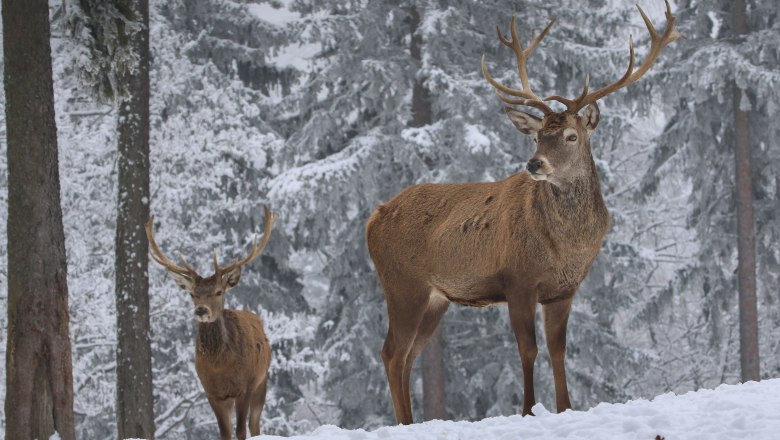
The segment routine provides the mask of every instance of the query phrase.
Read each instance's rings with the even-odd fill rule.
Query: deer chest
[[[242,374],[238,373],[231,362],[227,361],[223,362],[200,359],[196,358],[196,371],[207,395],[221,399],[228,398],[234,398],[245,392],[249,379]]]
[[[536,288],[539,303],[548,303],[572,297],[589,272],[593,262],[598,254],[598,248],[594,251],[592,247],[579,249],[571,248],[566,252],[555,255],[549,255],[539,260],[541,273],[537,276],[539,280]]]

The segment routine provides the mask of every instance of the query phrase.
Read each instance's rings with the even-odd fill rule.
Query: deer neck
[[[590,157],[588,171],[582,175],[554,185],[549,182],[539,182],[535,205],[541,208],[547,224],[553,235],[570,242],[579,239],[590,241],[597,237],[600,242],[609,224],[609,215],[602,195],[600,183],[595,164]]]
[[[220,354],[226,345],[227,337],[227,332],[224,317],[220,316],[218,319],[210,323],[199,323],[198,326],[196,345],[197,354],[212,358]]]

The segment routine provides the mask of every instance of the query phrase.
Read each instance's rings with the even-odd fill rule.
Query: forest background
[[[261,225],[261,204],[268,203],[280,216],[266,253],[247,270],[227,301],[231,307],[253,310],[263,315],[275,351],[263,431],[278,434],[303,433],[321,424],[370,428],[393,423],[393,412],[379,353],[386,329],[384,300],[365,247],[364,224],[374,207],[414,183],[498,180],[522,169],[534,146],[514,129],[478,67],[483,52],[494,75],[507,84],[517,84],[512,55],[495,37],[496,24],[506,30],[513,13],[526,40],[554,17],[559,19],[528,65],[535,91],[576,95],[588,73],[597,87],[622,75],[628,59],[627,38],[632,33],[640,61],[647,48],[647,32],[631,0],[558,1],[306,1],[152,0],[150,10],[151,74],[151,208],[158,222],[157,241],[172,254],[179,251],[204,270],[213,247],[230,258],[242,254]],[[613,224],[594,267],[578,293],[569,326],[567,365],[574,408],[736,382],[740,380],[734,163],[733,85],[743,91],[737,107],[748,112],[753,174],[761,377],[780,377],[780,258],[780,145],[774,116],[780,107],[780,24],[775,0],[747,1],[748,34],[736,37],[730,28],[730,1],[679,0],[671,3],[685,38],[670,45],[646,78],[601,102],[602,120],[592,144]],[[68,276],[77,438],[114,438],[116,318],[114,299],[114,248],[117,190],[116,107],[97,98],[87,73],[95,69],[79,3],[51,1],[52,54]],[[453,306],[443,320],[442,338],[447,418],[471,420],[517,413],[522,393],[519,359],[505,308],[470,309]],[[158,267],[150,266],[150,287],[155,421],[157,438],[201,438],[216,433],[216,424],[195,375],[193,361],[194,322],[189,299]],[[543,347],[536,368],[537,397],[550,409],[554,396],[549,360]],[[0,223],[0,316],[7,316],[7,232]],[[0,127],[0,218],[7,218],[5,130]],[[641,3],[658,27],[664,24],[662,1]],[[414,122],[412,99],[422,99],[428,115],[424,123]],[[415,369],[412,388],[415,409],[422,406],[422,381]],[[5,340],[0,341],[0,375],[5,376]],[[7,335],[6,320],[0,320],[0,338]]]

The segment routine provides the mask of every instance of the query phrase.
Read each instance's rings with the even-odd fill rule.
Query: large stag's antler
[[[223,267],[219,265],[215,249],[213,253],[213,262],[216,275],[228,273],[250,262],[259,256],[268,243],[272,229],[277,218],[275,214],[271,212],[267,206],[264,206],[264,221],[265,225],[263,234],[262,241],[258,243],[257,235],[255,236],[250,254],[246,258],[237,260]]]
[[[485,66],[483,55],[482,70],[487,80],[500,91],[523,99],[513,99],[498,95],[502,101],[510,104],[531,106],[542,110],[546,114],[553,112],[543,101],[555,100],[565,105],[568,112],[576,113],[581,109],[613,92],[634,82],[644,75],[655,62],[664,47],[683,36],[674,26],[676,17],[672,15],[669,1],[665,0],[667,24],[663,34],[659,34],[648,17],[639,5],[636,5],[643,19],[651,37],[651,48],[644,63],[634,72],[635,57],[632,37],[629,38],[630,59],[628,67],[624,75],[617,81],[594,92],[589,93],[589,75],[586,79],[582,93],[575,100],[556,95],[542,99],[530,92],[525,65],[526,59],[538,42],[547,32],[555,20],[551,22],[529,48],[523,51],[517,39],[515,29],[515,18],[512,19],[512,42],[507,41],[499,31],[499,38],[503,44],[513,48],[518,60],[518,67],[523,85],[523,90],[512,89],[500,84],[490,77]]]
[[[556,20],[554,18],[541,33],[531,43],[527,48],[523,48],[517,34],[516,25],[516,17],[512,16],[510,32],[512,40],[506,39],[498,26],[496,28],[499,40],[505,45],[513,50],[517,60],[517,64],[522,86],[522,90],[512,88],[505,86],[492,78],[487,69],[485,62],[485,56],[483,55],[481,64],[483,74],[487,81],[498,90],[506,94],[517,97],[522,99],[515,99],[507,97],[497,93],[500,100],[506,103],[514,105],[521,105],[533,107],[543,111],[545,115],[554,112],[551,108],[543,102],[542,98],[536,95],[531,89],[527,74],[526,63],[529,56],[554,24]]]
[[[589,77],[586,78],[583,91],[579,97],[573,100],[558,96],[550,96],[544,100],[555,100],[566,105],[567,111],[576,113],[581,109],[613,92],[634,82],[644,75],[655,62],[664,47],[683,36],[675,27],[676,17],[672,15],[669,1],[665,0],[667,24],[663,34],[659,34],[648,17],[639,5],[636,5],[650,34],[651,40],[650,50],[643,64],[634,72],[635,57],[634,52],[633,39],[631,35],[629,39],[630,58],[628,67],[624,75],[619,80],[592,93],[588,93]]]
[[[146,233],[149,244],[149,252],[152,258],[171,272],[182,275],[194,280],[198,277],[197,273],[186,261],[183,256],[179,255],[183,265],[182,267],[172,262],[164,255],[155,241],[153,227],[153,221],[154,217],[150,216],[145,226]]]

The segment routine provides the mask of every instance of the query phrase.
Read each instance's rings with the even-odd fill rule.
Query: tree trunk
[[[54,112],[48,4],[46,0],[3,0],[2,5],[6,106],[8,180],[8,331],[6,362],[5,438],[14,440],[47,439],[56,431],[63,440],[75,439],[71,355],[69,332],[67,271],[59,185],[57,138]]]
[[[738,256],[738,275],[740,335],[741,375],[743,381],[760,380],[758,338],[756,284],[755,240],[753,210],[752,167],[751,151],[748,135],[748,113],[740,109],[740,103],[742,99],[742,93],[735,82],[733,86],[734,92],[733,110],[735,117],[735,138],[736,142],[735,159]],[[747,32],[745,0],[736,0],[733,4],[733,26],[736,36],[743,35]]]
[[[443,362],[443,344],[440,324],[439,328],[432,334],[421,355],[423,388],[423,414],[424,420],[445,419],[446,415],[444,404],[445,394],[445,378]],[[410,124],[413,127],[422,127],[432,122],[432,109],[430,93],[425,86],[425,77],[417,77],[413,85],[412,102],[412,120]],[[419,13],[415,6],[410,6],[410,13],[411,40],[410,53],[417,64],[421,61],[422,38],[417,33],[420,21]]]
[[[125,92],[118,99],[118,200],[115,261],[117,322],[117,427],[119,439],[132,438],[152,439],[154,434],[153,398],[148,289],[148,245],[144,229],[149,213],[149,59],[148,0],[120,0],[118,6],[121,11],[127,11],[134,20],[142,23],[144,27],[125,43],[138,55],[137,65],[117,73],[118,89]]]

